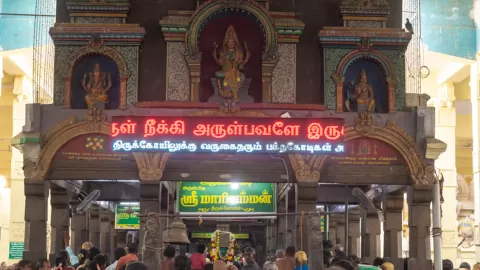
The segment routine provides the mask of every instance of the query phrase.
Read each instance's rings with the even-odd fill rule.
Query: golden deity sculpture
[[[88,79],[87,77],[87,73],[85,73],[81,82],[84,89],[87,93],[85,100],[88,106],[91,107],[96,101],[105,103],[108,98],[107,92],[109,91],[112,86],[111,74],[109,73],[102,72],[100,64],[97,62],[94,67],[93,71],[88,73]]]
[[[238,92],[241,88],[245,79],[244,74],[240,72],[248,62],[251,55],[248,49],[246,41],[244,42],[245,56],[244,51],[239,41],[234,28],[231,24],[226,31],[220,52],[217,52],[218,46],[216,43],[213,44],[214,48],[212,55],[218,65],[221,66],[221,70],[216,72],[215,74],[220,95],[225,98],[230,98],[233,96],[234,101],[238,101]]]
[[[368,82],[368,77],[366,72],[363,68],[360,73],[359,80],[354,87],[354,91],[349,96],[345,102],[346,107],[348,111],[352,111],[351,104],[353,100],[355,104],[357,111],[361,111],[361,107],[365,107],[366,111],[370,111],[374,110],[375,106],[375,102],[373,88]]]

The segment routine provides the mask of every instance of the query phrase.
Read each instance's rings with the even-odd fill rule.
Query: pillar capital
[[[402,213],[404,204],[404,200],[403,193],[399,194],[388,194],[384,201],[384,207],[385,211],[390,212],[397,212]]]
[[[154,153],[138,152],[134,152],[133,155],[136,161],[139,173],[140,180],[144,181],[148,181],[159,182],[161,179],[170,153]]]
[[[409,203],[414,204],[426,204],[430,205],[431,201],[432,203],[433,195],[432,190],[429,188],[412,188],[409,192]]]
[[[447,144],[444,142],[438,139],[430,137],[426,139],[426,147],[427,145],[426,154],[426,158],[429,159],[436,160],[439,158],[440,154],[444,153],[447,149]]]
[[[327,158],[327,155],[310,155],[290,154],[289,157],[293,170],[294,170],[296,179],[300,182],[313,182],[317,183],[320,179],[320,171],[323,165]]]

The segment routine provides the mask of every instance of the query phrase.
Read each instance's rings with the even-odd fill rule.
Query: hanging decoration
[[[220,239],[221,231],[217,230],[212,234],[211,239],[211,243],[210,256],[212,263],[218,260],[222,260],[228,264],[232,264],[234,260],[235,240],[235,238],[233,234],[229,232],[222,232],[225,233],[229,233],[229,242],[227,250],[225,254],[222,254],[220,246]]]

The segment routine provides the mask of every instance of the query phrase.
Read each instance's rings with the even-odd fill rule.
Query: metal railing
[[[404,24],[408,18],[413,28],[413,35],[405,54],[405,84],[406,92],[420,94],[421,90],[422,68],[423,64],[422,51],[421,28],[420,5],[420,0],[403,0],[402,14],[403,22]]]
[[[53,103],[54,87],[54,67],[55,51],[52,39],[49,34],[50,27],[54,26],[56,9],[56,0],[36,0],[36,5],[34,18],[33,61],[33,96],[34,103],[49,104]]]

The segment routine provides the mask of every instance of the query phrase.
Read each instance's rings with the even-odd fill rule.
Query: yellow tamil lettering
[[[259,199],[259,202],[262,204],[270,204],[272,199],[272,195],[261,195]]]
[[[194,207],[198,205],[198,199],[197,192],[192,190],[191,195],[186,195],[182,196],[181,201],[181,205],[185,207]]]
[[[227,192],[223,192],[220,197],[221,201],[222,204],[226,204],[229,203],[229,194]]]
[[[201,195],[201,204],[209,204],[211,203],[211,199],[210,196],[206,195]]]
[[[119,219],[129,219],[129,214],[127,213],[122,213],[118,214]]]
[[[259,196],[257,195],[250,195],[249,198],[249,203],[254,204],[258,204],[259,202]]]

